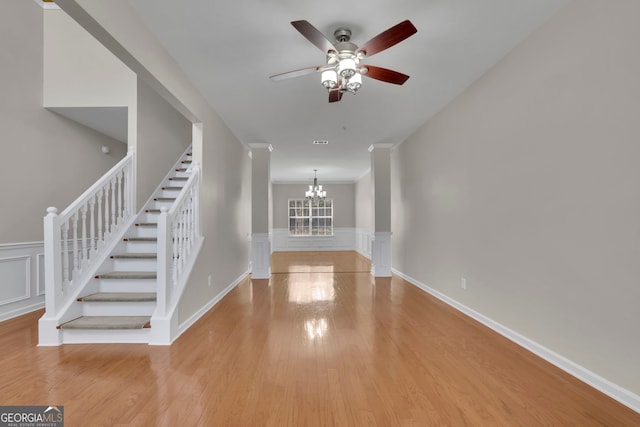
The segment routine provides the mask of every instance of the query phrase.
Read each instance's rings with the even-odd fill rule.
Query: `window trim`
[[[334,237],[334,199],[327,197],[325,200],[331,201],[331,216],[318,216],[314,218],[330,218],[331,220],[331,234],[313,234],[313,207],[311,204],[311,200],[303,198],[289,198],[287,202],[287,225],[288,237],[293,238],[329,238]],[[309,218],[309,234],[292,234],[291,229],[291,218]],[[309,213],[309,216],[291,216],[291,201],[304,201]]]

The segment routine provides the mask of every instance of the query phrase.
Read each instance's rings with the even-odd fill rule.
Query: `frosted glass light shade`
[[[347,58],[340,60],[338,68],[338,74],[344,78],[351,78],[356,72],[356,63],[354,59],[350,58]]]
[[[337,74],[335,70],[326,70],[322,72],[321,77],[321,82],[324,87],[329,90],[330,89],[334,88],[337,84]]]
[[[347,89],[353,92],[355,92],[361,87],[362,83],[362,78],[361,74],[357,73],[355,73],[348,81],[347,85]]]

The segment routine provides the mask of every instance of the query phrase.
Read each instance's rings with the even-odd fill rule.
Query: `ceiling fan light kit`
[[[351,30],[344,27],[339,28],[334,32],[335,44],[331,42],[318,30],[305,20],[290,22],[303,36],[317,47],[326,53],[326,64],[288,72],[269,77],[275,81],[296,77],[316,72],[321,72],[321,84],[329,93],[329,102],[336,102],[341,100],[343,93],[347,92],[355,94],[362,86],[362,75],[385,82],[400,85],[404,84],[410,76],[388,69],[367,65],[361,65],[361,61],[394,45],[415,34],[417,30],[408,19],[379,34],[360,47],[351,42]]]

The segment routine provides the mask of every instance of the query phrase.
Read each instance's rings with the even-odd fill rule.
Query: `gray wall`
[[[137,88],[137,106],[138,110],[137,121],[137,205],[140,210],[181,155],[191,143],[192,124],[141,79],[138,79]]]
[[[638,124],[640,109],[640,25],[640,1],[575,0],[394,151],[392,169],[393,267],[636,394],[640,393],[640,343],[637,328],[640,323],[640,261],[640,166],[640,128]],[[467,290],[461,290],[461,276],[467,279]]]
[[[355,183],[355,227],[362,230],[373,231],[373,210],[372,187],[371,173],[368,173]]]
[[[347,184],[325,183],[319,182],[327,192],[327,197],[333,199],[334,203],[334,227],[355,227],[355,184]],[[288,199],[296,199],[303,198],[309,184],[273,184],[273,210],[274,228],[283,228],[288,229]]]
[[[3,179],[2,211],[0,215],[0,243],[43,241],[43,220],[47,206],[57,206],[60,212],[86,190],[95,180],[106,172],[126,154],[126,145],[42,108],[43,88],[43,9],[32,1],[8,0],[3,2],[0,17],[0,94],[0,156],[3,160],[0,175]],[[101,154],[102,145],[108,145],[111,149],[110,155]]]

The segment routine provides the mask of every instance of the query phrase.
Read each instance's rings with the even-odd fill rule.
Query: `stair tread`
[[[182,190],[183,187],[175,186],[165,186],[160,188],[163,190],[168,191],[173,191]]]
[[[129,241],[136,242],[134,241],[145,242],[157,242],[157,237],[126,237],[125,236],[124,241]]]
[[[150,316],[83,316],[62,324],[58,327],[62,329],[141,329],[150,327]]]
[[[140,223],[136,223],[135,226],[146,227],[157,227],[158,223],[156,222],[142,222]]]
[[[115,254],[110,257],[113,259],[157,259],[157,254],[155,253],[121,253],[119,254]]]
[[[176,200],[175,196],[174,198],[166,197],[158,197],[154,198],[154,201],[174,201]]]
[[[156,301],[156,293],[148,292],[100,292],[102,293],[97,293],[78,298],[78,301],[87,302],[143,302]]]
[[[100,279],[156,279],[158,274],[154,271],[115,271],[113,272],[105,273],[96,275],[95,278]]]
[[[186,181],[190,178],[186,177],[172,177],[168,179],[171,181]]]

